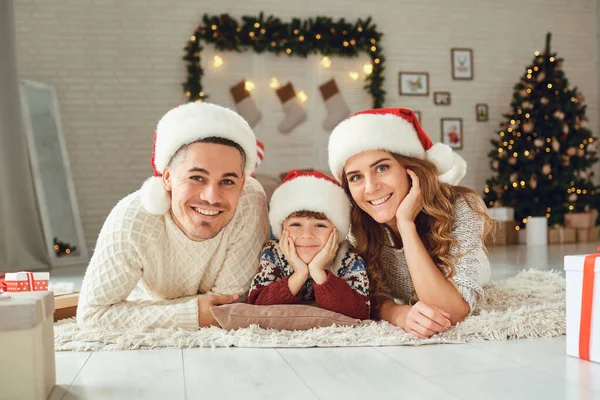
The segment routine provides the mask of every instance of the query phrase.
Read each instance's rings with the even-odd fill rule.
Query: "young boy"
[[[273,234],[277,239],[266,242],[260,257],[260,268],[251,285],[248,303],[260,305],[289,304],[298,303],[304,300],[316,300],[316,306],[359,319],[368,319],[370,314],[369,283],[363,259],[351,251],[350,244],[345,239],[349,230],[351,204],[343,189],[332,179],[321,173],[291,171],[273,194],[270,205],[269,218]]]

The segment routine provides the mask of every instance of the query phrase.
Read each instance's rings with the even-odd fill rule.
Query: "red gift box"
[[[10,292],[44,291],[48,290],[49,273],[45,272],[34,272],[20,271],[22,272],[10,273],[6,273],[4,280],[6,287],[5,291]]]

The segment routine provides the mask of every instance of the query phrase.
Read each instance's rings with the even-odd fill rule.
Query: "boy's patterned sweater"
[[[288,280],[294,271],[280,249],[278,240],[271,240],[265,244],[260,257],[260,268],[251,285],[248,301],[251,304],[263,305],[290,304],[298,303],[304,300],[316,300],[316,306],[359,319],[368,319],[370,314],[369,283],[365,266],[363,259],[351,250],[350,244],[346,241],[341,243],[335,258],[326,268],[327,280],[321,284],[317,284],[309,277],[296,296],[292,295],[288,286]]]

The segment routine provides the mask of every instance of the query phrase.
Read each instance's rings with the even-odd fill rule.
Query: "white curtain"
[[[48,254],[45,247],[41,224],[35,196],[20,102],[19,79],[17,69],[14,12],[13,0],[0,0],[0,201],[0,272],[43,269],[49,265]]]

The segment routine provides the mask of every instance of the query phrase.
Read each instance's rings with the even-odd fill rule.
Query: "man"
[[[164,327],[199,328],[217,324],[210,311],[213,306],[231,303],[246,295],[252,278],[258,269],[258,256],[269,234],[265,195],[261,185],[251,175],[256,165],[257,149],[255,136],[246,121],[231,110],[208,103],[189,103],[169,111],[159,122],[156,130],[152,163],[156,174],[148,179],[140,190],[122,199],[109,214],[101,231],[83,282],[77,315],[78,323],[85,327],[118,330]],[[149,298],[144,301],[127,301],[128,297],[137,284]]]

